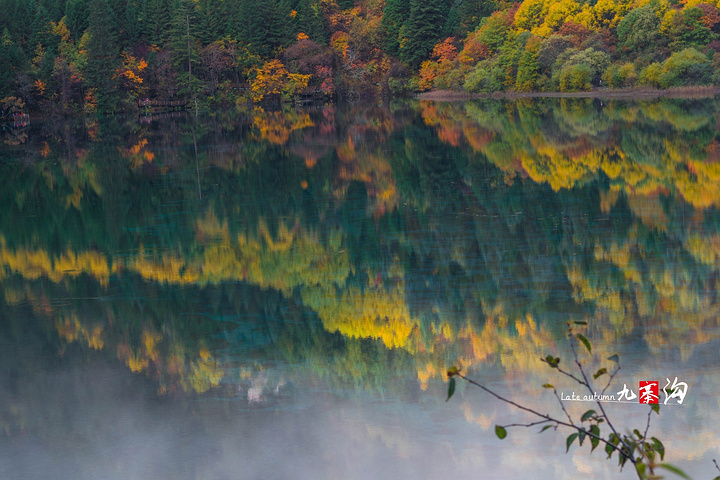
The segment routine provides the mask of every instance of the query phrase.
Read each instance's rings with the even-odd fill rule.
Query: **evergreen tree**
[[[24,54],[22,50],[12,39],[8,28],[4,28],[2,36],[0,39],[0,98],[11,95],[15,87],[17,72],[24,70],[25,64]]]
[[[50,15],[42,4],[38,4],[37,8],[34,14],[33,20],[30,26],[30,31],[29,46],[32,51],[39,45],[43,45],[46,49],[53,41],[54,36],[52,32],[51,19]]]
[[[121,45],[122,49],[130,49],[137,44],[141,36],[141,27],[139,22],[140,10],[136,2],[127,0],[125,0],[121,6],[121,11],[116,11],[116,15],[120,18],[120,22],[122,26],[121,35]]]
[[[63,17],[65,9],[65,0],[40,0],[39,4],[45,9],[49,16],[51,21],[57,22]]]
[[[454,36],[464,37],[470,32],[474,31],[480,23],[482,19],[491,15],[497,4],[491,0],[456,0],[451,6],[448,14],[443,37]]]
[[[385,7],[381,25],[383,29],[385,37],[385,47],[388,53],[392,55],[398,55],[400,51],[401,40],[400,35],[401,30],[410,13],[410,0],[387,0]]]
[[[299,0],[296,8],[297,12],[296,20],[298,25],[297,33],[302,32],[309,36],[313,40],[322,44],[327,44],[327,37],[322,18],[320,14],[319,5],[311,0]]]
[[[225,32],[222,16],[222,3],[217,0],[200,0],[198,4],[199,5],[198,26],[198,36],[203,44],[209,44],[223,37]]]
[[[496,8],[497,4],[495,0],[461,0],[458,9],[458,15],[460,19],[460,29],[457,33],[463,36],[469,32],[474,31],[483,18],[490,16]]]
[[[119,100],[117,92],[117,80],[114,75],[119,63],[119,53],[115,25],[112,20],[113,14],[106,0],[94,0],[91,5],[88,30],[89,38],[87,44],[87,63],[85,76],[88,86],[94,88],[99,112],[115,111]]]
[[[442,36],[444,27],[447,10],[442,0],[411,0],[410,14],[404,29],[405,40],[400,49],[400,58],[414,68],[418,68],[421,62],[427,59],[434,46]]]
[[[171,9],[169,0],[146,0],[141,11],[141,31],[148,43],[152,44],[161,45],[167,37],[170,29],[171,21]]]
[[[173,63],[178,74],[178,82],[182,94],[194,97],[199,89],[199,80],[197,74],[197,67],[200,63],[199,42],[197,37],[198,23],[198,14],[193,0],[179,0],[173,13],[173,17],[168,44],[173,54]]]
[[[90,6],[90,0],[67,0],[65,11],[66,24],[70,32],[73,41],[77,42],[82,36],[87,29],[89,24],[87,11],[88,13]]]
[[[292,33],[290,21],[292,21],[290,3],[286,0],[243,0],[241,6],[241,21],[244,27],[241,31],[240,40],[244,43],[249,43],[258,55],[266,58],[272,56],[280,48],[290,45],[295,39]]]
[[[34,19],[36,6],[33,2],[22,0],[4,0],[0,2],[0,22],[1,28],[8,28],[11,38],[27,51],[31,51],[28,45],[31,28],[31,24]]]

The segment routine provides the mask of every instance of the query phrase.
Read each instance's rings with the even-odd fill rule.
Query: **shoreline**
[[[508,99],[531,98],[593,98],[626,99],[678,98],[709,98],[720,94],[720,87],[712,86],[699,86],[697,87],[677,87],[663,90],[659,89],[643,88],[613,89],[601,89],[579,92],[501,92],[474,94],[468,92],[449,90],[433,90],[416,94],[415,98],[420,100],[441,101],[445,102],[462,101],[481,99]]]

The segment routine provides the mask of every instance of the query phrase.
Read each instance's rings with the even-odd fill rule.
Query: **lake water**
[[[589,322],[576,328],[592,342],[592,353],[577,345],[589,374],[614,364],[605,358],[617,353],[622,367],[606,391],[616,395],[626,385],[637,394],[640,380],[681,381],[689,385],[682,405],[671,398],[652,419],[650,433],[665,443],[667,460],[698,479],[717,476],[712,458],[720,459],[720,102],[713,99],[629,101],[535,99],[451,104],[420,102],[376,106],[362,105],[273,112],[260,109],[197,115],[178,113],[155,117],[33,122],[26,130],[4,130],[0,143],[0,479],[506,479],[635,478],[634,472],[586,444],[565,450],[566,431],[538,433],[540,426],[510,428],[506,440],[495,437],[494,426],[535,421],[462,381],[448,403],[446,370],[452,366],[511,400],[562,419],[560,403],[542,384],[553,383],[562,395],[587,394],[539,360],[553,353],[569,371],[573,366],[566,322]],[[622,432],[646,427],[648,407],[637,403],[611,403],[606,412]],[[569,412],[580,416],[592,403],[562,402]]]

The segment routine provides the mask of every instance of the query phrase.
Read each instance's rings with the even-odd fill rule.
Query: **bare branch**
[[[555,422],[552,420],[541,420],[541,421],[529,423],[530,424],[513,424],[505,425],[501,426],[504,428],[513,427],[530,427],[550,422]]]
[[[612,381],[621,368],[619,362],[618,362],[614,371],[610,376],[608,381],[606,385],[603,389],[600,395],[604,395],[606,391],[609,387]]]
[[[561,408],[572,425],[575,426],[575,425],[565,407],[562,401],[558,395],[556,389],[552,389],[557,399],[560,404]]]

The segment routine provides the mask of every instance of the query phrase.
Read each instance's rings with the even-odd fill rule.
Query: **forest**
[[[139,99],[183,100],[203,108],[286,101],[305,94],[324,101],[406,95],[434,88],[473,92],[567,92],[603,88],[649,87],[664,88],[720,84],[720,14],[716,4],[699,0],[525,0],[521,3],[501,0],[0,0],[0,118],[29,110],[62,114],[112,112],[136,109]]]

